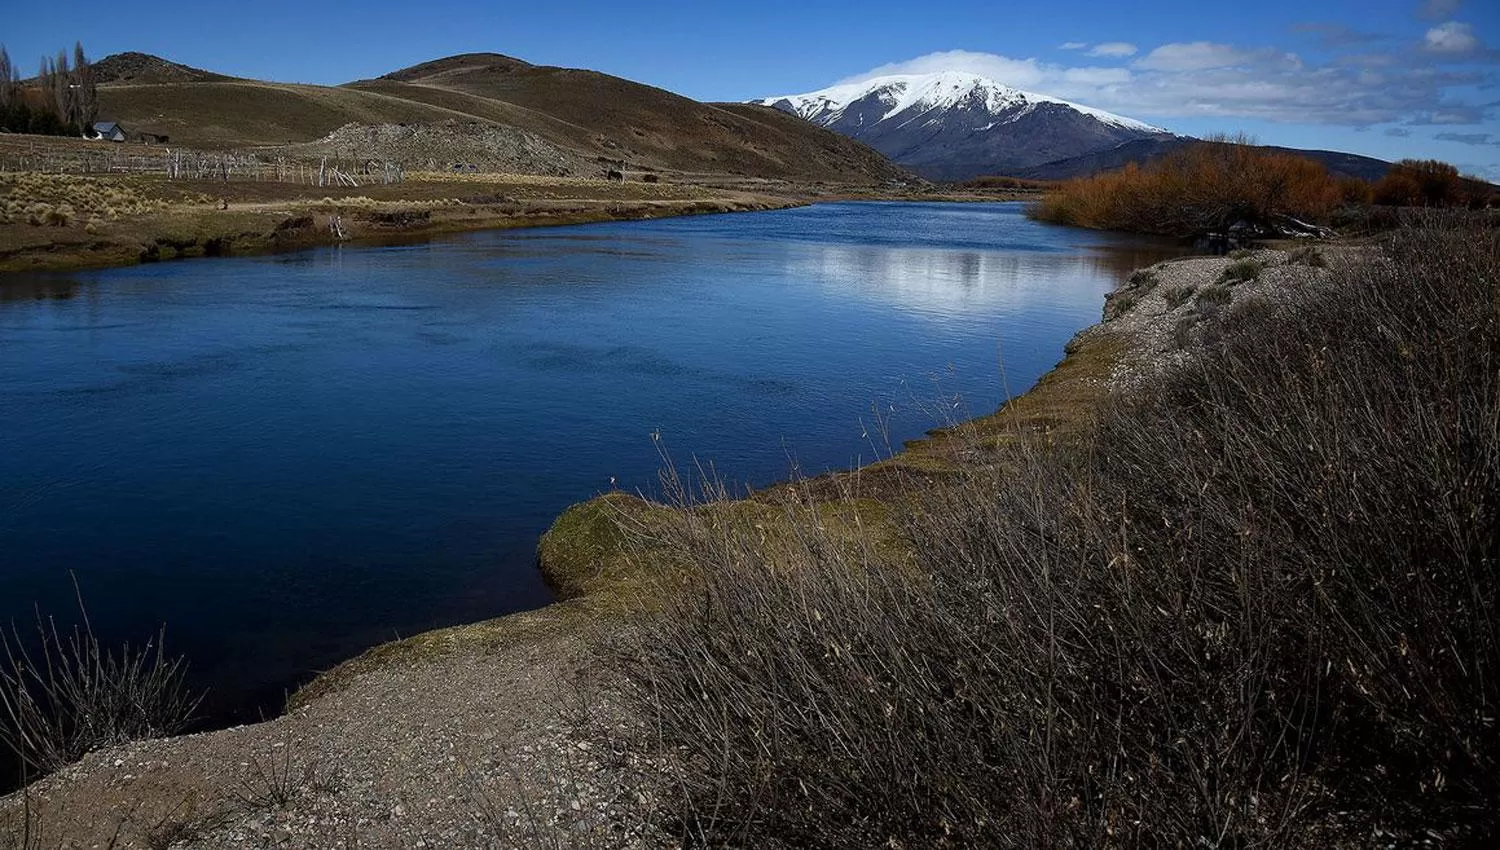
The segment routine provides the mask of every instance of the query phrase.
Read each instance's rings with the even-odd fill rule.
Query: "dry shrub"
[[[54,620],[37,615],[35,640],[25,640],[13,625],[8,635],[0,630],[0,742],[20,760],[29,775],[45,774],[63,768],[99,747],[176,734],[187,728],[202,698],[186,687],[186,660],[165,654],[163,628],[143,647],[122,646],[118,651],[105,647],[95,635],[80,601],[83,623],[69,632],[60,630]]]
[[[1374,187],[1372,183],[1359,177],[1342,177],[1338,181],[1342,202],[1346,205],[1368,205],[1374,201]]]
[[[1038,191],[1047,189],[1055,185],[1055,181],[1038,180],[1004,176],[981,176],[959,184],[964,188],[996,190]]]
[[[1441,161],[1405,159],[1392,165],[1384,177],[1373,188],[1374,201],[1382,205],[1440,207],[1468,205],[1469,197],[1457,168]]]
[[[1311,246],[1304,246],[1292,250],[1287,253],[1286,262],[1290,265],[1303,265],[1315,268],[1327,268],[1327,261],[1324,255],[1318,248]]]
[[[909,495],[903,547],[877,547],[860,530],[829,522],[827,508],[789,498],[780,522],[728,509],[693,513],[668,543],[705,575],[702,592],[683,595],[639,634],[623,662],[637,706],[654,733],[641,745],[664,763],[678,829],[688,842],[770,847],[1105,846],[1319,847],[1481,842],[1500,828],[1500,615],[1496,553],[1500,548],[1500,319],[1494,309],[1500,272],[1500,233],[1416,230],[1387,241],[1383,259],[1336,271],[1330,285],[1231,314],[1196,357],[1138,394],[1109,405],[1086,446],[1015,445],[1001,461]]]
[[[1319,163],[1302,157],[1260,149],[1243,141],[1215,140],[1192,145],[1143,166],[1132,163],[1120,170],[1069,180],[1057,186],[1029,212],[1040,220],[1077,226],[1182,236],[1190,236],[1224,229],[1237,222],[1263,223],[1284,215],[1311,221],[1326,221],[1343,199],[1344,191]]]

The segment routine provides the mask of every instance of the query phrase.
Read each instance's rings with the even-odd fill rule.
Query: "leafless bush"
[[[1479,843],[1500,829],[1500,612],[1497,600],[1500,504],[1500,235],[1410,228],[1386,243],[1383,257],[1347,271],[1297,303],[1250,311],[1211,335],[1201,356],[1139,395],[1114,402],[1085,446],[1014,446],[1003,462],[909,495],[903,546],[881,546],[851,512],[788,497],[776,516],[723,506],[688,512],[668,543],[706,575],[701,593],[688,594],[641,634],[622,662],[655,738],[644,742],[666,766],[665,790],[687,841],[752,846],[1365,846],[1377,838]]]
[[[0,630],[0,741],[33,770],[43,774],[58,770],[97,748],[131,741],[175,734],[187,727],[202,697],[186,688],[186,660],[165,655],[163,629],[143,647],[123,646],[118,652],[104,648],[94,633],[80,601],[83,623],[68,632],[60,631],[54,620],[37,615],[35,641],[29,645],[13,624],[9,634]]]
[[[272,810],[285,810],[308,794],[324,793],[332,789],[332,779],[314,760],[294,759],[293,746],[289,743],[283,743],[267,755],[253,754],[243,764],[244,772],[237,785],[230,793],[236,803],[248,811]]]

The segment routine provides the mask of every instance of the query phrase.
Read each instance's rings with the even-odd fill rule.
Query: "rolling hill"
[[[168,136],[173,143],[209,147],[255,147],[315,142],[345,128],[344,137],[384,138],[381,133],[350,133],[347,126],[436,125],[507,128],[566,152],[573,160],[629,169],[798,181],[873,184],[910,179],[910,174],[861,143],[766,108],[698,102],[666,91],[593,71],[539,66],[496,53],[451,56],[337,87],[240,80],[192,68],[144,54],[118,54],[99,61],[110,81],[100,85],[101,119],[120,121],[130,130]],[[381,156],[379,151],[349,151],[352,156]],[[487,131],[467,133],[469,139],[495,136]]]

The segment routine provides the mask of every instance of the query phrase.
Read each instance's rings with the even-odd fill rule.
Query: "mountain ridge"
[[[1129,164],[1144,165],[1199,141],[1188,136],[1163,139],[1142,139],[1124,143],[1114,148],[1042,164],[1006,175],[1025,179],[1046,180],[1062,180],[1121,169]],[[1352,177],[1374,182],[1384,176],[1392,163],[1363,155],[1330,150],[1289,148],[1280,146],[1257,146],[1269,151],[1293,154],[1318,161],[1335,177]]]
[[[924,74],[887,75],[832,86],[813,92],[756,99],[750,102],[776,108],[865,143],[924,176],[935,179],[958,180],[1013,171],[1104,150],[1138,139],[1170,137],[1169,131],[1141,121],[1047,95],[1021,90],[976,73],[950,70]]]

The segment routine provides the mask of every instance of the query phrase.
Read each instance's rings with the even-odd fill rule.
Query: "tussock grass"
[[[38,226],[68,226],[79,220],[104,219],[109,220],[163,210],[168,205],[160,200],[147,197],[130,186],[89,178],[57,174],[20,173],[16,174],[0,174],[0,224],[27,223]]]
[[[1225,268],[1220,277],[1220,282],[1227,283],[1231,285],[1255,281],[1259,278],[1265,267],[1264,263],[1253,259],[1243,258],[1231,263]]]
[[[662,797],[688,843],[758,847],[1351,846],[1424,840],[1476,845],[1500,829],[1500,595],[1500,318],[1494,310],[1500,278],[1500,233],[1406,230],[1385,241],[1380,259],[1335,270],[1330,285],[1237,314],[1203,339],[1195,357],[1145,389],[1107,404],[1095,429],[1071,443],[1012,440],[999,460],[928,486],[910,481],[901,545],[881,547],[787,487],[779,534],[729,512],[686,512],[668,547],[705,576],[697,592],[681,594],[621,652],[620,667],[651,733],[629,744],[663,764]]]
[[[1188,301],[1199,288],[1194,285],[1179,285],[1163,290],[1163,297],[1169,307],[1175,309]]]

